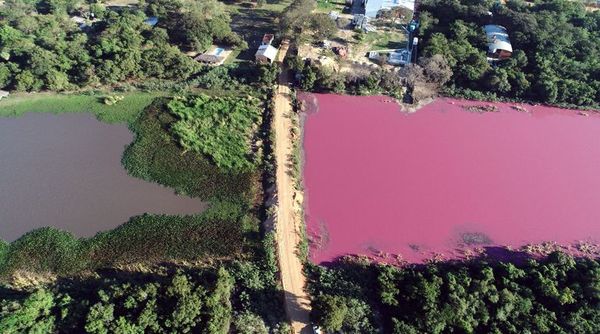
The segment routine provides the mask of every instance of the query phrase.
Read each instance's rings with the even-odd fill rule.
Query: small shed
[[[210,65],[216,65],[214,66],[222,65],[229,56],[231,54],[232,50],[224,46],[213,45],[205,52],[194,57],[194,60]]]
[[[11,94],[8,91],[0,90],[0,100],[2,100],[2,99],[7,97]]]
[[[262,44],[258,49],[255,55],[256,62],[261,63],[273,63],[277,55],[278,50],[276,48],[269,44],[270,45],[266,45]]]

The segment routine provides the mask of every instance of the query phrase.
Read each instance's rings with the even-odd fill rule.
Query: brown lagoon
[[[17,118],[0,118],[0,239],[12,241],[34,228],[51,226],[68,231],[79,237],[91,236],[100,231],[111,229],[125,222],[132,216],[148,213],[167,214],[189,214],[201,212],[207,205],[200,200],[176,195],[171,189],[128,176],[120,161],[125,147],[133,140],[133,135],[125,125],[106,124],[96,120],[94,116],[82,113],[66,114],[29,113]]]

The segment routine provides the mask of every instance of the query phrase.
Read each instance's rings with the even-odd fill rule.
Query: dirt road
[[[292,122],[288,116],[292,111],[289,86],[286,73],[282,73],[279,80],[279,84],[275,98],[275,103],[273,125],[275,133],[275,153],[277,169],[276,175],[277,197],[278,204],[277,208],[276,229],[279,263],[283,288],[285,292],[285,308],[292,325],[294,333],[313,334],[309,319],[310,307],[309,299],[304,290],[306,282],[303,272],[303,266],[296,253],[301,238],[299,233],[302,222],[299,215],[298,207],[294,205],[294,181],[289,173],[289,158],[293,151],[292,139],[290,133]]]

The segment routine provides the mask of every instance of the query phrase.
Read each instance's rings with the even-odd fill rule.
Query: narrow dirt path
[[[294,333],[308,334],[312,332],[309,318],[310,310],[310,301],[304,289],[306,282],[303,272],[303,265],[296,253],[301,240],[300,231],[302,222],[294,204],[294,194],[295,188],[293,179],[290,175],[289,158],[293,152],[293,145],[291,135],[292,122],[289,116],[293,111],[287,74],[284,70],[280,76],[277,92],[274,98],[275,103],[273,125],[275,133],[275,142],[277,201],[277,208],[276,229],[279,263],[282,283],[285,294],[285,308],[293,329]],[[283,60],[285,53],[280,51],[279,61]]]

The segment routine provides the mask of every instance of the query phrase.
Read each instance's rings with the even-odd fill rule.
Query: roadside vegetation
[[[309,269],[310,289],[313,300],[314,320],[328,332],[336,331],[370,333],[380,330],[387,333],[511,333],[598,333],[600,329],[600,286],[600,261],[588,259],[574,259],[562,253],[554,253],[544,260],[530,260],[524,264],[498,263],[481,260],[464,263],[441,263],[400,268],[352,261],[342,262],[331,268],[313,266]]]
[[[426,0],[421,3],[420,24],[419,33],[422,37],[421,54],[427,58],[440,53],[446,59],[453,72],[446,93],[469,98],[488,99],[505,98],[536,101],[552,104],[579,107],[600,107],[600,66],[597,61],[600,57],[600,11],[587,11],[581,1],[547,0],[530,3],[519,0],[507,1],[505,5],[500,5],[495,1],[472,1]],[[511,58],[500,62],[494,67],[486,61],[487,44],[483,28],[484,24],[498,24],[507,28],[514,52]]]

